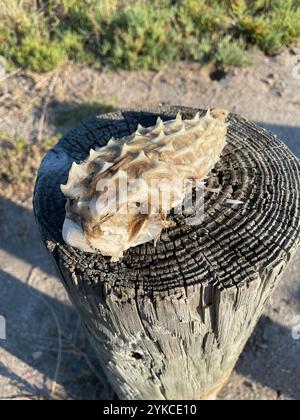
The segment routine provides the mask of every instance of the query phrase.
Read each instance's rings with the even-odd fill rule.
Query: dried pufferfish
[[[197,114],[193,119],[182,120],[181,113],[177,115],[176,119],[164,122],[159,117],[154,127],[145,128],[139,125],[136,133],[118,140],[111,139],[106,146],[90,152],[89,157],[80,165],[74,163],[70,171],[67,184],[60,187],[67,200],[65,221],[63,228],[63,238],[66,243],[80,250],[92,253],[100,251],[103,255],[112,257],[112,261],[118,261],[127,249],[153,240],[157,242],[163,229],[171,225],[167,219],[167,211],[182,203],[185,195],[182,185],[186,179],[194,179],[203,180],[211,171],[219,159],[226,142],[227,127],[226,118],[229,112],[221,110],[214,110],[201,117]],[[179,180],[179,187],[173,190],[167,208],[163,207],[156,194],[150,195],[155,185],[160,185],[160,180]],[[100,188],[98,183],[106,179],[113,182],[116,187],[114,195],[118,192],[118,204],[107,188]],[[123,195],[122,182],[126,176],[126,183],[132,182],[133,187]],[[149,209],[149,200],[153,200],[150,205],[156,207],[156,212],[141,212],[142,207]],[[100,207],[105,205],[105,211]],[[155,179],[158,183],[152,183]]]

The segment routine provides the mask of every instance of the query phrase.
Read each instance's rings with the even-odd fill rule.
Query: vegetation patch
[[[221,2],[217,0],[93,0],[86,1],[62,0],[2,0],[0,14],[0,53],[12,63],[26,69],[41,72],[49,71],[69,60],[96,65],[107,65],[112,68],[139,69],[156,69],[166,63],[178,60],[192,60],[200,62],[212,62],[225,66],[241,66],[251,63],[253,52],[256,48],[268,54],[275,54],[284,46],[291,44],[300,38],[300,0],[227,0]]]

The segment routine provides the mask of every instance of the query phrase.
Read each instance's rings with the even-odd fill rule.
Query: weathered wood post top
[[[204,221],[198,225],[186,224],[184,215],[173,215],[174,224],[163,231],[157,244],[152,241],[129,249],[121,260],[115,262],[100,253],[83,252],[64,243],[61,235],[65,216],[65,199],[59,186],[66,183],[71,164],[85,160],[91,149],[104,146],[113,137],[117,140],[134,132],[139,124],[145,127],[154,126],[159,115],[163,120],[174,119],[179,110],[184,118],[193,118],[198,109],[162,106],[157,108],[143,111],[121,111],[100,116],[81,125],[66,136],[50,151],[42,163],[37,181],[34,200],[35,214],[43,240],[59,271],[63,282],[97,351],[110,384],[121,399],[212,399],[228,379],[273,290],[299,245],[300,235],[299,199],[300,195],[300,162],[275,135],[234,114],[228,116],[227,144],[220,160],[207,179],[204,206]]]

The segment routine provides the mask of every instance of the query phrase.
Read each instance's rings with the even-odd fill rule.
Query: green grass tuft
[[[49,71],[70,60],[82,63],[105,64],[113,68],[138,69],[158,68],[163,64],[179,60],[210,61],[226,66],[232,65],[237,66],[250,64],[252,50],[259,49],[268,54],[275,54],[284,46],[290,45],[300,38],[300,0],[228,0],[224,1],[210,0],[93,0],[86,1],[80,0],[42,0],[35,2],[28,0],[1,0],[0,17],[0,54],[22,68],[40,72]]]
[[[245,43],[241,40],[232,40],[231,37],[226,37],[222,39],[217,47],[217,50],[215,56],[215,62],[224,66],[233,66],[238,67],[250,65],[253,61],[252,56],[246,49]]]
[[[22,67],[38,72],[47,72],[54,69],[67,60],[67,56],[66,52],[58,41],[50,41],[46,39],[36,39],[35,37],[27,36],[22,41],[21,45],[14,48],[12,54],[12,58]]]
[[[258,46],[260,49],[269,54],[275,54],[285,45],[289,45],[299,39],[300,35],[300,2],[297,0],[275,0],[271,1],[255,1],[247,7],[242,8],[240,11],[236,11],[237,27],[241,32],[241,34],[253,44]],[[244,0],[236,3],[246,3]]]
[[[102,21],[102,27],[101,46],[99,52],[101,56],[106,57],[106,62],[113,68],[123,67],[128,69],[159,68],[162,63],[173,61],[177,58],[178,46],[178,37],[175,27],[175,8],[171,6],[169,1],[163,0],[160,2],[155,1],[141,6],[139,3],[127,8],[122,12],[115,12],[106,19]]]

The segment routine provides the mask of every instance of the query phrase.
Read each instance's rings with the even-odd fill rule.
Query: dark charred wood
[[[110,382],[120,398],[143,399],[188,399],[209,398],[217,392],[229,376],[265,305],[284,270],[299,245],[300,233],[299,193],[300,189],[300,164],[286,146],[270,132],[234,114],[229,115],[228,143],[219,163],[209,176],[208,187],[221,188],[221,193],[207,191],[205,197],[205,220],[200,226],[186,226],[184,216],[173,216],[177,226],[164,231],[157,245],[150,243],[128,250],[122,261],[115,263],[99,254],[86,254],[66,245],[62,239],[65,200],[60,190],[60,184],[65,184],[72,161],[81,162],[86,158],[91,148],[105,145],[111,137],[120,138],[136,130],[138,123],[147,126],[155,124],[158,115],[165,119],[172,119],[180,109],[184,118],[194,117],[196,109],[164,106],[144,111],[124,111],[103,115],[88,121],[72,131],[46,156],[40,168],[34,198],[35,213],[42,237],[59,270],[63,282],[96,348]],[[228,199],[242,201],[242,205],[226,204]]]

